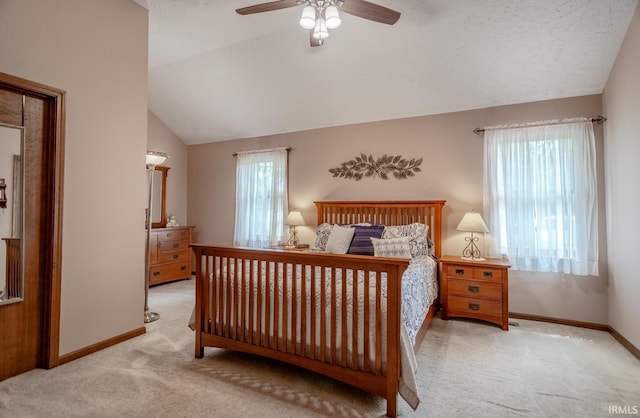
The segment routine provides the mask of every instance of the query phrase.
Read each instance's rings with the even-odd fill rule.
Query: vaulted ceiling
[[[133,0],[149,10],[149,109],[188,144],[194,144],[357,123],[433,114],[558,98],[601,93],[638,2],[629,0],[369,0],[402,13],[394,26],[369,21],[342,12],[342,26],[332,30],[323,47],[310,48],[308,31],[298,25],[303,6],[243,16],[236,13],[235,9],[267,1],[262,0]]]

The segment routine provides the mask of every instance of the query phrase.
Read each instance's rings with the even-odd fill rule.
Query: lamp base
[[[486,259],[487,258],[477,257],[469,257],[461,256],[462,261],[463,260],[472,261],[485,261]]]
[[[144,314],[144,323],[148,323],[153,322],[159,319],[160,317],[161,316],[157,313],[149,311],[146,311]]]
[[[295,226],[293,226],[292,229],[291,235],[289,240],[288,240],[286,245],[292,247],[296,247],[299,243],[299,241],[297,235],[297,231]]]
[[[471,236],[464,238],[468,243],[466,247],[463,249],[461,259],[471,261],[483,261],[487,259],[481,257],[481,253],[479,249],[476,244],[479,239],[473,236],[473,232],[471,232]]]

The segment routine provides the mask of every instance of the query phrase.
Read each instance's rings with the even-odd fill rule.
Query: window
[[[284,241],[284,222],[288,206],[287,195],[287,149],[282,149],[241,153],[237,154],[236,183],[236,209],[234,238],[233,242],[235,246],[254,247],[263,247],[276,244]]]
[[[484,181],[484,210],[491,236],[488,240],[488,251],[490,256],[508,255],[513,269],[526,271],[553,272],[580,275],[598,275],[597,193],[596,189],[595,142],[592,123],[586,117],[558,123],[522,127],[490,128],[485,130]]]

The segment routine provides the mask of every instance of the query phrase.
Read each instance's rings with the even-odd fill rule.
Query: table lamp
[[[298,240],[296,227],[305,225],[304,219],[299,211],[290,211],[285,221],[285,224],[290,226],[290,231],[291,235],[289,241],[288,239],[287,246],[298,247],[300,245]]]
[[[472,211],[473,212],[466,212],[456,229],[459,231],[470,232],[470,237],[465,237],[465,240],[469,242],[463,250],[461,258],[465,260],[482,261],[486,259],[481,257],[481,253],[476,243],[480,239],[473,236],[474,232],[479,233],[485,233],[489,231],[480,214]]]

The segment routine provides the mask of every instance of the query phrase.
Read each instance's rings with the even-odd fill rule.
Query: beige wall
[[[290,207],[300,209],[309,226],[299,228],[302,242],[314,243],[316,216],[313,200],[346,200],[447,199],[444,217],[444,253],[459,254],[464,244],[463,236],[455,228],[465,212],[472,209],[482,211],[482,138],[472,133],[473,128],[491,125],[580,116],[595,116],[602,113],[601,95],[581,97],[445,114],[338,127],[192,146],[188,149],[188,222],[197,226],[196,237],[197,242],[231,245],[233,235],[235,186],[235,159],[231,153],[238,151],[283,146],[291,146],[289,186]],[[607,320],[606,255],[604,220],[604,192],[602,170],[602,126],[596,126],[600,173],[601,276],[588,278],[551,274],[532,274],[512,272],[510,278],[510,311],[605,324]],[[406,157],[424,158],[423,172],[410,180],[395,180],[365,179],[359,182],[333,178],[327,170],[363,152],[377,156],[384,154],[400,154]]]
[[[167,211],[176,214],[181,223],[196,224],[196,241],[230,245],[233,231],[235,159],[230,155],[236,151],[277,146],[293,146],[290,156],[290,205],[301,209],[309,226],[301,228],[302,241],[313,242],[315,217],[314,199],[446,199],[444,252],[457,253],[462,247],[462,235],[454,230],[464,211],[481,208],[482,140],[471,133],[473,127],[584,115],[589,117],[600,113],[600,95],[326,129],[188,147],[188,161],[182,143],[151,113],[147,127],[147,12],[129,0],[59,0],[52,2],[37,0],[0,0],[0,71],[67,90],[68,94],[64,194],[62,309],[60,351],[62,355],[142,326],[144,255],[144,154],[147,148],[171,153]],[[633,216],[640,195],[629,192],[627,182],[635,177],[635,159],[639,152],[637,113],[640,95],[637,75],[640,25],[637,12],[606,88],[607,130],[607,198],[611,284],[607,303],[606,253],[601,256],[601,278],[511,273],[510,299],[512,311],[599,323],[609,323],[639,347],[640,333],[635,320],[640,314],[634,295],[640,294],[633,267],[633,243],[640,232]],[[386,153],[425,158],[424,173],[408,181],[365,180],[356,182],[331,178],[328,169],[361,152],[377,155]],[[599,164],[602,168],[602,133],[598,126]],[[188,213],[185,183],[188,162]],[[101,153],[107,156],[96,161],[87,158]],[[602,221],[599,228],[604,238],[606,231]],[[601,203],[600,219],[606,214]],[[607,249],[601,239],[601,253]],[[603,203],[602,178],[599,185]]]
[[[144,278],[144,225],[145,155],[147,139],[147,12],[130,0],[0,0],[0,71],[62,89],[67,91],[64,188],[60,355],[65,354],[143,326]]]
[[[640,191],[638,185],[638,159],[640,155],[640,120],[639,116],[640,104],[640,79],[638,72],[640,65],[640,7],[635,13],[623,44],[611,72],[604,91],[604,104],[609,120],[606,124],[605,137],[607,208],[607,219],[609,259],[609,324],[637,347],[640,347],[640,326],[638,322],[640,315],[640,281],[636,264],[638,257],[638,237],[640,237],[640,222],[636,219],[640,205]]]
[[[182,140],[178,137],[153,113],[149,110],[148,115],[148,149],[153,151],[168,152],[171,156],[163,165],[169,167],[167,182],[166,211],[167,216],[173,214],[180,225],[187,225],[187,147]]]

